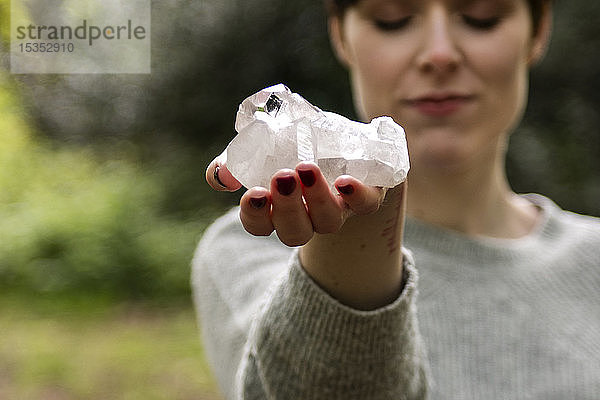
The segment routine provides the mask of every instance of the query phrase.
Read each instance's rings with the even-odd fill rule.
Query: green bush
[[[186,296],[189,291],[189,265],[197,238],[214,213],[200,211],[189,221],[165,212],[165,194],[162,188],[167,185],[171,171],[139,165],[131,154],[113,154],[109,157],[101,157],[87,148],[71,147],[52,148],[51,144],[33,136],[24,114],[18,106],[18,97],[5,74],[0,89],[0,167],[0,286],[17,287],[40,292],[93,291],[129,297]]]

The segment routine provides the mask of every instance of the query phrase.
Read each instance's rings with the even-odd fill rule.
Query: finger
[[[344,201],[353,212],[360,215],[368,214],[377,211],[382,203],[385,196],[386,190],[385,188],[365,185],[355,178],[348,175],[342,175],[336,179],[334,184]]]
[[[212,161],[207,168],[206,173],[206,180],[213,189],[220,191],[236,191],[242,187],[241,183],[236,179],[233,176],[226,166],[225,152],[224,152]]]
[[[267,236],[271,234],[274,229],[271,219],[270,213],[271,205],[270,194],[267,189],[260,187],[254,187],[247,191],[240,199],[240,219],[245,229],[250,233],[257,236]]]
[[[333,233],[339,230],[348,214],[343,199],[332,192],[327,182],[316,164],[307,162],[299,163],[296,169],[297,173],[302,183],[302,190],[309,216],[311,220],[314,231],[318,233]]]
[[[307,213],[302,197],[302,192],[299,178],[295,171],[290,169],[284,169],[277,172],[273,177],[271,181],[271,196],[272,206],[271,219],[278,236],[283,243],[289,246],[298,246],[307,243],[311,238],[314,232],[311,221]]]

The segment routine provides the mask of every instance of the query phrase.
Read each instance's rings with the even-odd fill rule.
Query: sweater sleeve
[[[418,329],[415,306],[417,275],[410,254],[405,252],[405,270],[408,275],[404,291],[394,303],[374,311],[359,311],[343,305],[331,297],[312,281],[300,265],[296,250],[290,260],[290,268],[270,290],[253,323],[237,377],[238,398],[247,399],[424,399],[427,392],[426,356]]]
[[[276,238],[259,238],[248,235],[237,220],[237,210],[233,210],[208,229],[198,247],[193,264],[192,286],[207,356],[221,388],[228,399],[424,399],[427,391],[426,357],[417,325],[415,304],[417,275],[411,255],[405,251],[406,284],[402,293],[392,304],[374,311],[358,311],[341,304],[325,292],[309,277],[300,264],[297,251],[281,245]]]

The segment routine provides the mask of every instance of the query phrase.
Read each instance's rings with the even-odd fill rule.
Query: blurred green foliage
[[[19,103],[17,93],[6,75],[1,74],[3,84],[0,89],[0,212],[0,285],[26,288],[38,291],[89,291],[104,292],[130,297],[158,297],[187,296],[189,289],[189,265],[196,241],[204,226],[215,215],[207,212],[187,222],[164,211],[165,193],[162,189],[170,177],[164,170],[144,168],[135,162],[135,157],[120,148],[121,154],[112,153],[110,158],[104,159],[85,147],[58,146],[32,134]]]

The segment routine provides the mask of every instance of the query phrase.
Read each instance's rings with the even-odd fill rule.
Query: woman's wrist
[[[389,190],[383,203],[377,212],[367,215],[356,215],[349,218],[337,234],[317,234],[304,246],[300,250],[300,259],[303,267],[316,283],[331,295],[344,304],[357,309],[368,310],[384,306],[394,301],[401,292],[403,275],[401,246],[405,207],[405,183]]]

